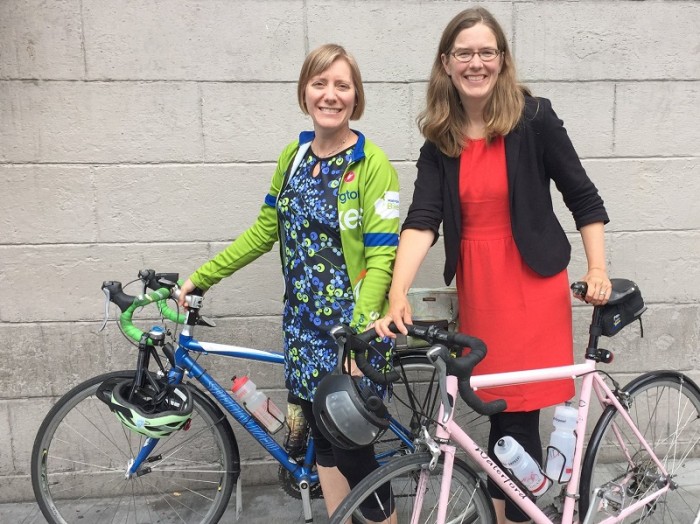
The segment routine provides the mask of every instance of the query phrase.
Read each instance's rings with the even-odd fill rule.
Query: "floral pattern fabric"
[[[297,397],[311,401],[320,380],[336,368],[338,347],[329,330],[339,323],[349,324],[352,319],[354,303],[353,293],[341,245],[337,199],[341,180],[352,157],[352,147],[329,158],[319,158],[310,149],[277,199],[277,209],[283,246],[283,269],[286,285],[286,295],[283,313],[286,387]],[[382,341],[377,349],[388,359],[391,349],[391,343]],[[381,369],[386,364],[380,356],[374,355],[369,359]],[[312,174],[318,163],[320,165],[316,177]]]

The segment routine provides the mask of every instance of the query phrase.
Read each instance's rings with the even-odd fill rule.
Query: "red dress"
[[[476,367],[475,374],[485,374],[573,364],[572,317],[567,270],[550,277],[542,277],[527,266],[521,257],[512,235],[508,199],[508,189],[504,142],[501,136],[487,146],[486,140],[471,140],[462,153],[460,161],[460,192],[462,223],[461,249],[457,275],[457,287],[459,299],[459,330],[483,339],[489,349],[486,358]],[[476,392],[486,401],[502,398],[508,403],[507,411],[530,411],[569,400],[574,394],[573,380],[565,380],[483,389]]]

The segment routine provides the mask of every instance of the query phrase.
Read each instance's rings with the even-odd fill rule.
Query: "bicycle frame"
[[[663,473],[667,474],[665,468],[634,424],[623,406],[599,374],[594,361],[588,360],[585,364],[476,376],[472,377],[470,383],[474,390],[499,386],[570,378],[583,380],[578,405],[578,417],[576,429],[576,442],[571,479],[567,483],[562,519],[562,524],[574,523],[574,513],[582,466],[582,457],[591,397],[594,392],[602,407],[612,405],[617,409],[623,419]],[[437,426],[435,437],[445,455],[444,475],[438,510],[438,524],[444,523],[451,480],[451,469],[457,447],[448,443],[451,439],[472,458],[474,462],[537,524],[547,524],[552,522],[507,473],[488,457],[487,451],[473,441],[449,414],[447,422]],[[616,517],[605,519],[603,523],[608,524],[620,522],[640,508],[670,489],[668,484],[630,506]],[[455,399],[458,395],[457,377],[447,376],[447,391]],[[440,405],[438,421],[443,421],[445,405]],[[416,504],[422,503],[416,495]],[[595,508],[591,505],[589,513]],[[423,492],[418,488],[417,493]]]
[[[309,439],[303,463],[299,464],[257,421],[254,417],[233,398],[189,353],[192,352],[253,360],[280,365],[284,364],[284,353],[209,342],[200,342],[192,337],[192,326],[185,326],[178,339],[178,346],[174,353],[174,364],[168,372],[168,383],[181,383],[185,373],[190,377],[197,380],[237,422],[250,433],[277,462],[290,472],[301,488],[302,501],[307,522],[311,517],[311,507],[308,486],[318,482],[318,474],[312,471],[315,461],[315,449],[313,438]],[[149,456],[160,439],[147,438],[127,472],[127,476],[135,475],[143,463]],[[390,424],[390,429],[408,449],[414,449],[410,431],[392,418]],[[390,451],[377,458],[391,456]],[[236,497],[239,504],[240,497]]]

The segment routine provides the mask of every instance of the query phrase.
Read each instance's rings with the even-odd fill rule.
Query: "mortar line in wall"
[[[6,166],[23,167],[30,166],[61,167],[73,166],[78,167],[123,167],[156,166],[173,167],[184,166],[235,166],[266,165],[275,166],[275,160],[259,161],[253,160],[245,161],[226,161],[218,162],[186,161],[140,162],[136,161],[130,162],[116,162],[112,163],[102,162],[42,162],[25,161],[11,162],[0,162],[0,166]]]
[[[167,78],[155,79],[133,78],[67,79],[59,79],[28,77],[6,78],[0,77],[0,82],[26,82],[59,83],[111,84],[126,83],[151,84],[159,83],[208,84],[287,84],[296,85],[297,80],[243,79],[193,79]],[[632,84],[669,83],[677,84],[696,83],[700,82],[700,78],[684,78],[598,78],[592,79],[520,78],[521,83],[558,84],[580,84],[603,83]],[[399,80],[363,80],[364,85],[378,84],[394,85],[417,84],[425,84],[429,81],[425,78],[410,78]]]
[[[142,246],[151,247],[155,245],[170,246],[183,246],[205,244],[229,244],[233,238],[209,239],[173,240],[129,241],[125,240],[107,241],[102,240],[98,241],[70,242],[34,242],[0,243],[0,249],[25,248],[29,247],[41,249],[42,248],[59,248],[89,246],[93,247],[98,246]],[[615,235],[666,234],[700,234],[700,230],[696,228],[664,229],[657,229],[631,230],[618,229],[614,230],[607,230],[605,234]],[[565,234],[574,236],[578,233],[573,230],[567,230]]]
[[[89,75],[88,70],[87,53],[87,49],[85,44],[84,15],[84,11],[83,0],[80,0],[79,8],[80,10],[80,42],[82,54],[84,70],[84,78],[87,79]]]
[[[53,162],[19,161],[0,162],[0,167],[28,167],[32,166],[53,167],[104,167],[119,168],[142,167],[168,167],[193,166],[210,167],[214,166],[227,167],[272,166],[276,165],[275,160],[256,160],[225,161],[218,162],[212,161],[170,161],[154,162],[148,161],[140,162],[136,161],[124,162]],[[581,161],[610,162],[641,161],[698,160],[698,155],[678,155],[660,156],[580,156]],[[418,158],[389,158],[393,162],[415,162]]]
[[[94,221],[94,224],[100,224],[101,222],[100,218],[102,209],[99,205],[99,190],[97,186],[96,179],[96,175],[94,166],[90,166],[88,169],[90,186],[90,190],[92,194],[92,213]]]
[[[44,325],[59,324],[68,324],[95,325],[99,326],[105,321],[102,319],[83,319],[77,320],[67,319],[65,320],[46,320],[24,321],[20,321],[2,320],[3,324],[9,324],[18,327],[35,325],[40,324]],[[275,320],[282,317],[282,313],[278,314],[262,314],[256,315],[252,314],[240,315],[231,314],[219,315],[208,314],[206,317],[214,319],[223,320],[268,319]],[[145,316],[139,317],[139,321],[152,321],[161,320],[161,317],[155,316]],[[108,325],[117,320],[109,318]]]
[[[305,56],[309,53],[310,49],[309,42],[308,19],[308,5],[307,0],[303,0],[302,5],[302,22],[304,42],[304,46]]]
[[[611,132],[612,137],[611,152],[614,154],[616,150],[616,122],[617,110],[616,112],[617,106],[617,88],[618,86],[616,82],[613,86],[613,98],[612,117],[612,121],[611,123],[612,127]]]
[[[203,92],[201,84],[197,84],[197,88],[199,101],[199,117],[200,133],[202,153],[202,159],[207,157],[206,145],[205,132],[204,117],[203,119],[204,107]]]
[[[25,321],[16,322],[9,320],[3,320],[3,325],[10,325],[14,327],[24,327],[40,325],[59,325],[63,324],[80,325],[101,325],[104,319],[94,320],[77,320],[67,319],[65,320],[47,320]],[[282,314],[239,315],[227,314],[219,316],[207,315],[210,318],[222,321],[233,320],[256,320],[265,319],[276,320],[282,317]],[[674,308],[678,306],[698,306],[698,302],[690,300],[686,301],[675,301],[645,300],[645,303],[649,306]],[[145,322],[160,319],[157,317],[146,317],[139,319]],[[589,305],[583,304],[573,304],[573,308],[585,308]]]
[[[515,2],[511,2],[511,20],[512,24],[511,31],[511,54],[513,57],[517,56],[517,51],[516,47],[517,39],[517,20],[518,20],[516,7]]]

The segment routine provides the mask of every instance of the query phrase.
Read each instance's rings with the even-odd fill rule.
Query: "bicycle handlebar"
[[[457,377],[460,396],[468,406],[478,413],[484,415],[491,415],[504,411],[507,403],[501,399],[489,402],[482,401],[474,392],[470,384],[470,380],[474,367],[485,357],[487,350],[486,345],[481,339],[462,333],[452,332],[438,328],[433,325],[421,326],[405,324],[409,336],[419,338],[434,346],[443,346],[465,348],[470,348],[470,352],[464,356],[453,359],[448,352],[429,352],[429,358],[435,366],[438,360],[444,361],[446,373]],[[386,384],[397,381],[401,376],[395,369],[388,373],[383,373],[377,370],[368,362],[365,354],[367,344],[378,336],[373,328],[363,333],[349,336],[350,348],[355,351],[355,360],[360,370],[371,380],[380,384]],[[396,333],[400,333],[392,322],[390,329]]]
[[[144,287],[154,291],[148,294],[144,293],[138,296],[129,295],[123,291],[121,282],[115,281],[104,281],[101,288],[106,297],[107,303],[105,314],[105,326],[108,315],[107,306],[110,301],[118,306],[121,312],[119,322],[124,333],[136,342],[140,342],[143,337],[144,332],[135,326],[132,319],[135,310],[139,308],[155,302],[164,318],[180,324],[184,324],[186,317],[166,305],[166,299],[176,296],[178,273],[157,273],[153,270],[146,269],[139,271],[139,278],[144,283]],[[152,340],[148,337],[147,344],[152,345]]]

